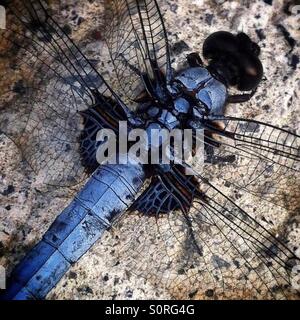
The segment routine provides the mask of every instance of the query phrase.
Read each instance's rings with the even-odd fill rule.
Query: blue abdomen
[[[115,219],[125,212],[134,201],[144,182],[145,177],[143,169],[141,165],[106,165],[98,168],[80,192],[70,204],[58,217],[40,241],[21,262],[13,272],[7,289],[1,299],[8,300],[13,300],[44,299],[49,292],[58,282],[70,267],[73,263],[77,262],[82,255],[86,253],[89,249],[103,234],[111,225]]]

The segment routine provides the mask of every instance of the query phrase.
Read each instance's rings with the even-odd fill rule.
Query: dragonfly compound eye
[[[238,89],[242,91],[249,91],[255,89],[263,78],[263,67],[258,57],[260,53],[260,47],[245,34],[241,33],[234,35],[231,33],[223,31],[212,33],[205,41],[203,47],[203,54],[205,58],[210,60],[210,68],[216,76],[228,86],[237,86]]]

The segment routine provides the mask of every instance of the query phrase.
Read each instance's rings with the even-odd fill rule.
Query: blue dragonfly
[[[171,296],[186,298],[225,298],[228,291],[243,292],[243,296],[253,297],[283,298],[297,294],[292,275],[299,262],[292,244],[274,235],[229,195],[229,189],[254,197],[278,209],[283,203],[295,201],[296,195],[286,190],[283,180],[299,178],[299,135],[259,121],[225,116],[226,103],[241,103],[250,100],[263,77],[263,68],[259,59],[260,49],[245,33],[216,32],[206,39],[203,46],[203,56],[210,62],[205,66],[198,53],[188,55],[186,68],[176,71],[172,67],[168,38],[158,0],[107,0],[107,27],[104,33],[109,55],[114,68],[113,76],[101,71],[101,62],[87,58],[83,45],[72,40],[68,28],[61,26],[51,14],[51,6],[40,0],[20,1],[5,3],[7,14],[7,29],[0,32],[1,59],[8,60],[7,73],[15,72],[16,82],[12,90],[1,92],[0,128],[19,148],[24,158],[46,184],[59,187],[73,186],[87,179],[85,185],[55,220],[49,229],[12,272],[2,298],[20,300],[45,299],[67,271],[108,231],[129,213],[136,222],[136,230],[127,242],[130,270],[150,281],[164,280]],[[201,169],[187,164],[142,164],[137,161],[126,164],[99,164],[96,154],[102,142],[96,138],[100,129],[111,129],[118,137],[120,121],[127,121],[129,130],[153,127],[157,128],[203,130],[204,163]],[[233,95],[228,92],[232,86],[245,93]],[[147,234],[153,236],[153,242],[146,241]],[[178,244],[185,249],[175,254]],[[188,290],[183,289],[183,283],[188,283]]]

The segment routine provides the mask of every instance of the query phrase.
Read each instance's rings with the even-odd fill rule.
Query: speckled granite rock
[[[218,30],[243,31],[259,43],[262,49],[261,57],[265,70],[265,79],[259,88],[255,98],[246,104],[228,107],[227,113],[231,115],[247,117],[268,122],[300,133],[299,120],[299,58],[300,24],[299,17],[291,13],[289,8],[294,2],[280,1],[234,1],[178,0],[159,0],[164,14],[176,65],[181,63],[187,53],[201,50],[204,39],[211,33]],[[3,135],[0,136],[0,265],[7,266],[8,270],[39,240],[56,216],[72,196],[75,191],[63,189],[49,189],[41,185],[12,142]],[[171,295],[163,280],[158,282],[155,276],[147,281],[128,272],[126,254],[122,254],[124,244],[117,227],[95,245],[70,271],[61,281],[55,290],[49,294],[48,299],[119,299],[170,298]],[[60,22],[68,25],[74,39],[78,42],[87,37],[89,43],[87,50],[91,58],[97,58],[102,49],[101,27],[97,27],[97,23],[101,24],[101,18],[103,14],[103,1],[79,1],[53,1],[53,8]],[[262,216],[256,216],[269,228],[288,241],[292,250],[300,245],[300,226],[299,203],[278,212],[265,209]],[[130,234],[138,222],[136,217],[125,217],[121,223],[126,236]],[[223,298],[214,294],[214,288],[208,287],[201,292],[190,295],[196,298]],[[234,284],[230,294],[230,298],[246,297],[255,298],[257,293],[235,290]],[[181,284],[181,289],[173,295],[180,298],[183,292],[192,292],[190,282]],[[260,208],[255,199],[247,199],[246,205],[256,207]],[[224,267],[228,264],[226,257],[220,262],[219,257],[215,257]],[[152,221],[148,224],[154,228],[156,222]],[[151,237],[156,235],[150,235],[149,246],[151,246]],[[149,271],[154,272],[148,263]],[[176,245],[172,250],[177,251]]]

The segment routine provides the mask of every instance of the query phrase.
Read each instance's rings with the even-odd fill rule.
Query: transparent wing
[[[294,245],[280,234],[275,237],[267,229],[268,225],[262,218],[267,210],[276,210],[276,206],[260,207],[252,203],[253,199],[248,199],[248,205],[253,209],[258,210],[248,213],[199,174],[201,195],[188,213],[177,211],[157,216],[129,216],[126,222],[122,221],[118,235],[123,246],[119,253],[125,269],[138,277],[144,277],[151,285],[165,288],[171,297],[179,299],[273,299],[297,298],[297,287],[294,287],[297,273],[294,265],[299,265],[299,260],[292,251]],[[273,230],[280,230],[282,221],[274,221]],[[136,219],[133,223],[128,219]]]
[[[164,90],[168,81],[171,77],[171,66],[169,49],[167,35],[162,16],[159,6],[156,0],[112,0],[107,3],[108,26],[106,33],[107,42],[112,62],[113,62],[118,84],[124,96],[131,100],[135,100],[147,87],[149,93],[157,99],[160,98],[158,92]]]
[[[207,178],[212,179],[217,176],[218,181],[228,188],[234,187],[240,192],[247,192],[261,198],[272,202],[283,207],[295,208],[299,196],[300,174],[300,137],[288,131],[260,122],[243,119],[239,119],[228,117],[218,117],[212,122],[204,123],[205,131],[205,136],[206,162],[201,173]]]
[[[59,185],[69,185],[75,183],[84,176],[84,170],[81,164],[79,150],[80,143],[78,139],[81,132],[81,119],[78,112],[98,103],[105,109],[109,109],[113,107],[104,97],[111,97],[125,110],[125,105],[97,71],[95,67],[69,37],[65,30],[58,25],[52,17],[44,2],[36,0],[29,1],[11,1],[7,7],[7,30],[0,30],[1,36],[0,40],[1,60],[2,70],[6,76],[1,78],[0,88],[1,104],[0,125],[1,131],[13,139],[35,172],[39,173],[47,183]]]
[[[205,128],[204,150],[206,154],[205,163],[191,168],[199,181],[199,193],[188,213],[183,206],[182,211],[176,211],[165,214],[143,215],[137,218],[132,229],[122,221],[120,235],[127,261],[125,267],[139,277],[144,276],[152,285],[161,284],[174,298],[251,299],[258,298],[271,299],[298,298],[297,272],[300,262],[295,253],[298,245],[293,235],[296,231],[289,222],[290,218],[299,206],[299,136],[287,131],[262,123],[244,119],[219,117],[202,124]],[[172,196],[167,189],[159,195]],[[184,179],[181,172],[177,171],[177,175]]]

